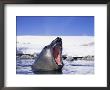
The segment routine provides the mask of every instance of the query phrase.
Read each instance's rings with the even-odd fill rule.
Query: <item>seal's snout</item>
[[[55,38],[58,40],[61,40],[61,38],[59,37]]]
[[[59,37],[56,38],[57,42],[61,42],[63,40]]]
[[[59,37],[56,38],[56,39],[52,41],[50,45],[53,47],[55,46],[59,46],[58,45],[62,47],[62,39]]]

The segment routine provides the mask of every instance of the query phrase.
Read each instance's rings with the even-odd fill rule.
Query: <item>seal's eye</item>
[[[47,48],[47,46],[44,47]]]

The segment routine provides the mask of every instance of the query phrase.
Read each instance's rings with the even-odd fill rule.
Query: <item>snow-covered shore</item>
[[[63,48],[63,53],[61,54],[66,54],[66,55],[74,57],[75,56],[85,56],[89,55],[94,56],[94,37],[92,36],[58,36],[61,37],[62,38]],[[52,40],[54,40],[57,36],[17,36],[17,52],[21,52],[25,54],[29,54],[40,53],[44,46],[48,45],[50,44]]]

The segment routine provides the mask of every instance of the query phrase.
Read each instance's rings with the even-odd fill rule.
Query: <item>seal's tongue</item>
[[[61,60],[60,49],[57,47],[55,47],[53,51],[53,55],[55,60],[58,65],[61,65],[62,64],[60,58]]]

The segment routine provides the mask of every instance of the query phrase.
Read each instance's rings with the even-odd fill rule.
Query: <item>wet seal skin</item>
[[[50,45],[45,46],[41,52],[35,60],[34,64],[32,65],[32,69],[34,73],[43,74],[47,74],[45,73],[50,74],[61,74],[62,72],[62,68],[64,64],[63,65],[62,58],[62,39],[59,37],[56,38],[56,39],[52,41]]]

